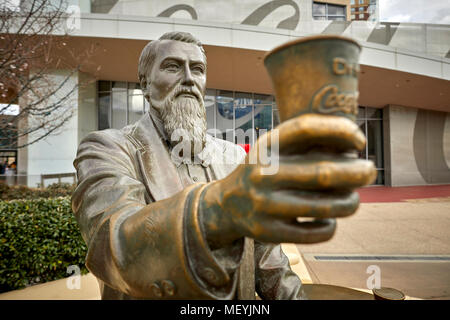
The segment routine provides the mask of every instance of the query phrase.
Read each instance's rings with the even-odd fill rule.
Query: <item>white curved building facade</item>
[[[90,65],[73,77],[73,81],[95,80],[75,93],[73,103],[77,107],[78,114],[60,133],[19,152],[18,171],[29,176],[28,185],[34,185],[39,174],[73,172],[72,162],[79,142],[88,132],[111,127],[118,128],[135,121],[148,109],[137,83],[137,63],[141,50],[147,43],[170,31],[184,31],[192,33],[204,44],[208,62],[208,74],[206,103],[208,128],[221,130],[222,138],[239,143],[252,144],[261,129],[271,129],[279,123],[276,103],[270,81],[263,65],[263,58],[266,52],[287,41],[311,35],[336,34],[353,38],[361,44],[360,111],[357,122],[366,134],[368,142],[366,149],[360,156],[374,161],[379,172],[376,184],[394,186],[438,184],[450,183],[450,25],[386,23],[359,21],[350,21],[351,12],[350,0],[313,1],[309,0],[277,0],[225,1],[189,0],[182,1],[106,0],[76,2],[81,11],[78,27],[72,34],[69,45],[81,48],[91,46],[98,48],[99,54],[93,56]],[[238,141],[235,132],[239,129],[255,129],[255,135],[249,135]],[[320,12],[322,3],[328,5]]]

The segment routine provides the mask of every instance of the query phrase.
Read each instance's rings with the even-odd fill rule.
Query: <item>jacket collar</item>
[[[157,120],[154,120],[155,114],[147,112],[136,124],[129,136],[137,148],[136,156],[139,163],[139,169],[148,193],[150,194],[154,201],[165,199],[179,192],[184,188],[178,173],[176,164],[172,159],[170,155],[170,145],[166,139],[162,126],[158,125]],[[223,159],[224,149],[222,145],[217,143],[213,137],[206,135],[206,146],[202,156],[202,166],[209,167],[212,172],[213,179],[222,179],[226,174],[222,165]]]

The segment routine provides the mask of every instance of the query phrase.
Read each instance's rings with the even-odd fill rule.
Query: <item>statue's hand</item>
[[[344,117],[308,114],[284,122],[266,135],[259,138],[257,142],[247,156],[245,163],[241,164],[228,176],[207,186],[202,203],[202,218],[209,244],[220,246],[244,236],[267,242],[315,243],[328,240],[333,236],[336,226],[334,218],[349,216],[355,212],[359,204],[359,195],[354,189],[371,183],[377,174],[374,165],[371,161],[357,159],[355,151],[363,149],[365,145],[365,137],[357,125]],[[271,169],[264,165],[257,153],[266,138],[268,149],[275,146],[270,137],[278,133],[279,139],[279,157],[272,153]],[[297,218],[310,218],[305,223]],[[278,161],[278,170],[273,170],[277,168],[275,161]]]

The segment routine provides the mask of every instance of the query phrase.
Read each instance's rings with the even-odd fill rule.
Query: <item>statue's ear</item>
[[[145,78],[144,77],[140,77],[140,83],[141,89],[143,93],[143,94],[147,101],[149,101],[149,94],[147,86],[147,82]]]

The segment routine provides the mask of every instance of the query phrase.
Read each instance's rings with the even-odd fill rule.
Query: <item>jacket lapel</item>
[[[155,201],[166,199],[183,190],[183,187],[181,182],[175,165],[171,159],[168,147],[158,133],[152,120],[148,112],[139,121],[131,135],[138,147],[136,155],[139,163],[140,172],[147,191]]]

